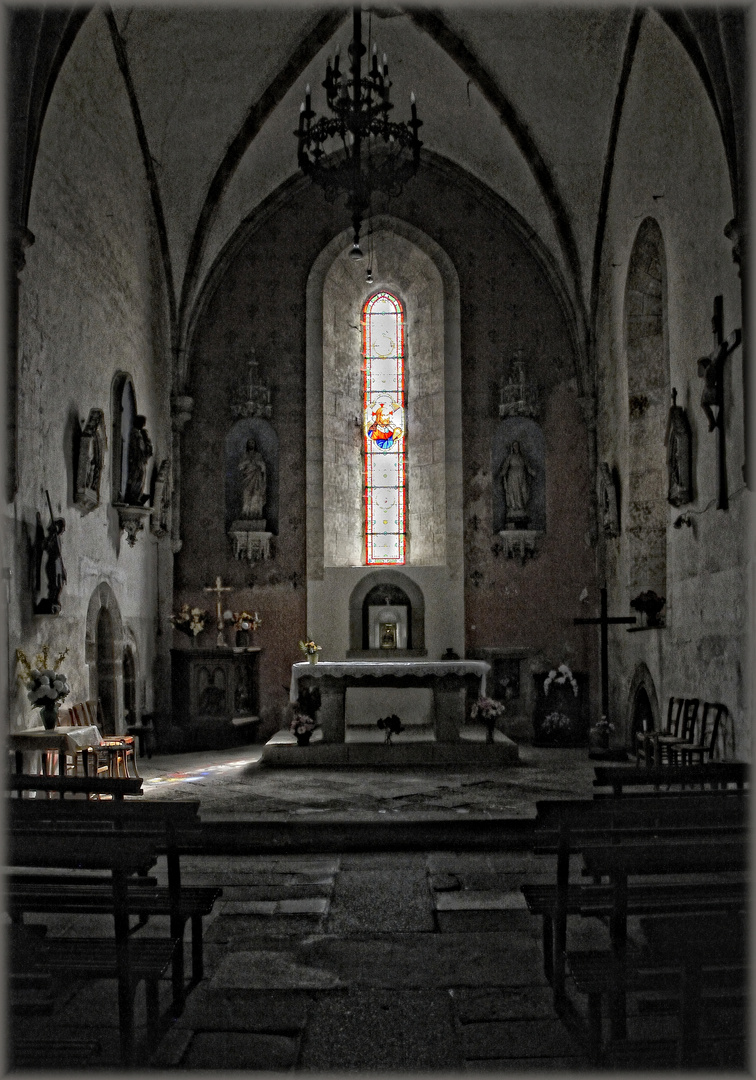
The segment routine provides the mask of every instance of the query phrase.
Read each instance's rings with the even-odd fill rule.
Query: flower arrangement
[[[505,715],[506,710],[504,704],[498,700],[486,697],[479,697],[473,704],[470,711],[471,718],[474,720],[480,718],[487,730],[487,742],[491,743],[494,742],[494,732],[497,720],[501,717]]]
[[[506,709],[503,703],[497,700],[486,697],[480,697],[472,705],[470,713],[472,719],[480,718],[484,724],[494,724],[496,720],[505,715]]]
[[[245,611],[240,612],[229,612],[225,614],[230,617],[233,622],[233,627],[236,632],[250,630],[255,631],[261,626],[262,621],[257,612],[251,614]]]
[[[318,727],[317,721],[312,717],[302,712],[294,711],[289,726],[290,732],[299,738],[300,736],[311,735],[314,730]]]
[[[548,695],[551,684],[563,685],[568,682],[571,684],[574,695],[578,697],[578,684],[573,675],[569,667],[566,663],[561,663],[557,669],[550,670],[547,677],[544,682],[544,694]]]
[[[290,732],[295,735],[299,743],[307,743],[313,731],[319,726],[316,717],[317,712],[321,704],[321,697],[320,690],[316,687],[301,687],[297,702],[293,709],[292,715],[289,725]]]
[[[595,748],[604,749],[609,749],[610,733],[615,730],[615,725],[608,721],[606,717],[602,716],[600,720],[595,725],[591,727],[589,732],[590,742]]]
[[[544,736],[554,736],[567,734],[573,730],[573,720],[565,714],[554,710],[543,719],[541,726],[541,731]]]
[[[59,669],[68,652],[67,648],[57,656],[51,668],[49,658],[49,647],[46,643],[34,657],[36,666],[33,667],[23,651],[16,649],[16,659],[23,673],[18,677],[24,681],[27,691],[27,696],[33,707],[40,709],[44,726],[55,727],[58,705],[70,692],[66,677]]]
[[[179,611],[170,617],[171,624],[178,630],[188,635],[195,637],[204,630],[208,616],[208,612],[197,607],[192,608],[186,603],[182,605]]]
[[[379,718],[377,722],[377,726],[379,730],[386,730],[385,742],[390,743],[393,735],[398,734],[403,730],[403,726],[399,717],[395,713],[385,718]]]
[[[322,647],[316,644],[314,640],[300,641],[299,642],[299,649],[309,657],[316,656],[319,651],[322,651]]]

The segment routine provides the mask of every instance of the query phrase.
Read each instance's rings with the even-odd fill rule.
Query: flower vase
[[[51,731],[57,726],[58,720],[58,706],[57,703],[55,705],[45,706],[40,709],[40,713],[43,725],[45,729]]]
[[[311,653],[307,654],[307,659],[310,664],[316,664],[318,661],[318,656],[316,651],[315,653]]]
[[[487,724],[486,727],[486,743],[494,743],[494,732],[495,724]]]
[[[312,733],[311,731],[307,731],[300,734],[296,734],[296,738],[298,746],[305,746],[309,745]]]

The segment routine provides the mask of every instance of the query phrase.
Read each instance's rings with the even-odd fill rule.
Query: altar
[[[301,689],[317,687],[322,697],[317,719],[319,725],[318,736],[308,747],[297,747],[295,738],[285,731],[278,732],[264,748],[262,764],[376,764],[500,764],[517,762],[517,746],[499,731],[495,742],[487,743],[475,732],[465,730],[467,692],[476,697],[486,695],[486,678],[491,666],[482,660],[398,660],[301,662],[291,665],[290,702],[298,702]],[[349,743],[345,722],[345,692],[351,687],[430,687],[433,697],[433,737],[431,741],[414,742],[399,736],[392,744]]]

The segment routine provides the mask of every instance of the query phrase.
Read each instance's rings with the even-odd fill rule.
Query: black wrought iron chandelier
[[[326,198],[332,202],[342,193],[347,193],[346,206],[351,210],[354,235],[351,256],[361,259],[360,232],[364,215],[370,212],[373,191],[381,191],[392,197],[400,194],[405,183],[415,175],[419,166],[421,142],[417,132],[422,123],[417,117],[415,94],[411,93],[411,119],[404,123],[390,122],[389,113],[394,108],[389,99],[390,83],[386,53],[379,64],[376,45],[372,49],[372,65],[364,77],[361,73],[361,61],[367,50],[362,43],[361,10],[358,5],[353,12],[353,40],[349,47],[350,73],[348,77],[340,71],[340,56],[337,48],[333,67],[329,56],[323,85],[330,116],[324,116],[314,122],[316,115],[311,108],[310,86],[306,87],[305,99],[300,108],[298,136],[298,163],[303,172],[323,188]]]

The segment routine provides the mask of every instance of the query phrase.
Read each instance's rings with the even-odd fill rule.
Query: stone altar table
[[[320,689],[322,702],[318,717],[322,730],[324,743],[345,743],[345,692],[348,687],[430,687],[433,692],[436,742],[459,743],[459,732],[465,722],[465,691],[468,687],[484,697],[490,664],[480,660],[459,660],[441,661],[407,660],[403,661],[320,661],[315,664],[301,662],[293,664],[289,698],[294,703],[298,700],[300,683],[307,687],[316,686]]]

